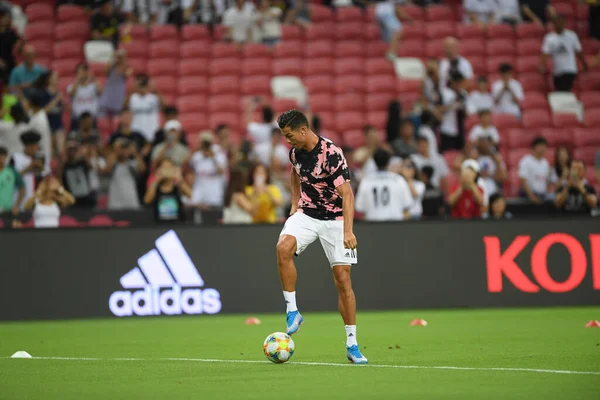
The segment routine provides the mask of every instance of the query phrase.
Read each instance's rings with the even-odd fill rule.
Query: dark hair
[[[422,141],[429,142],[428,138],[426,136],[422,135],[417,135],[416,140],[417,142]]]
[[[280,115],[277,120],[279,126],[282,130],[289,126],[291,130],[297,130],[303,127],[309,127],[308,121],[305,115],[300,111],[296,109],[292,109],[285,112]]]
[[[75,71],[77,71],[82,67],[86,67],[84,68],[89,69],[89,64],[86,62],[79,62],[76,66]]]
[[[85,111],[79,116],[78,121],[80,121],[84,119],[91,118],[92,118],[92,114],[89,111]]]
[[[386,125],[386,141],[391,142],[397,138],[399,134],[399,130],[401,121],[401,106],[399,102],[393,99],[388,105],[388,113]]]
[[[559,159],[559,153],[562,149],[566,150],[568,156],[567,163],[567,168],[569,167],[572,161],[573,161],[572,156],[570,149],[566,146],[558,146],[560,147],[556,148],[554,160],[554,168],[555,172],[558,177],[561,177],[563,172],[563,168],[561,164],[560,166]]]
[[[11,117],[18,123],[27,123],[29,119],[28,120],[27,114],[26,114],[24,109],[20,103],[17,103],[11,107],[10,112]]]
[[[312,129],[315,133],[319,134],[321,130],[321,119],[318,115],[314,114],[312,118],[312,122],[311,127],[312,125]]]
[[[480,109],[477,113],[479,117],[480,117],[487,114],[492,114],[492,111],[489,109]]]
[[[271,136],[280,136],[282,134],[280,129],[276,127],[273,127],[271,130]]]
[[[30,105],[36,108],[40,108],[44,107],[43,100],[40,92],[36,90],[30,93],[29,98]]]
[[[377,149],[379,150],[376,150],[373,156],[374,161],[376,165],[379,170],[385,170],[387,167],[389,163],[391,156],[388,152],[382,149]]]
[[[224,202],[226,207],[230,207],[232,199],[234,193],[238,193],[240,192],[245,193],[245,190],[247,178],[247,172],[245,169],[238,167],[231,169],[230,174],[229,183],[226,190]]]
[[[215,129],[215,133],[217,133],[224,129],[228,128],[228,125],[223,123],[221,123],[217,125]]]
[[[507,73],[513,71],[513,68],[511,64],[507,63],[502,63],[499,67],[499,72],[502,73]]]
[[[32,83],[32,87],[39,90],[43,89],[47,89],[47,88],[49,84],[50,78],[52,74],[52,71],[47,71],[43,73]]]
[[[422,177],[425,177],[430,181],[434,173],[434,170],[432,166],[426,165],[421,169],[421,173]]]
[[[489,215],[494,218],[493,211],[493,207],[494,203],[500,200],[505,198],[501,192],[496,192],[490,196],[488,201],[489,205]],[[502,217],[504,217],[506,213],[506,209],[503,214]]]
[[[450,82],[458,83],[463,81],[464,79],[464,77],[462,73],[458,71],[451,71],[450,76]]]
[[[8,155],[8,150],[4,147],[0,146],[0,155],[4,155],[4,156]]]
[[[164,107],[163,112],[165,114],[178,114],[178,108],[172,105],[169,105]]]
[[[486,83],[488,82],[488,78],[486,76],[482,75],[478,77],[478,82],[486,82]]]
[[[434,114],[429,110],[422,111],[420,118],[422,126],[423,125],[431,126],[436,120],[436,118]]]
[[[262,109],[263,121],[267,123],[268,123],[272,122],[274,117],[274,113],[272,108],[268,106],[263,106]]]
[[[532,149],[533,148],[541,144],[548,146],[548,142],[547,141],[544,137],[539,136],[534,138],[531,144]]]
[[[266,171],[267,176],[266,180],[266,184],[270,184],[271,182],[271,175],[269,167],[265,164],[257,163],[258,164],[254,164],[250,170],[250,173],[248,177],[248,183],[250,186],[254,185],[254,175],[257,169],[260,167],[264,168]]]
[[[149,77],[147,74],[141,73],[136,76],[137,81],[138,79],[138,84],[143,87],[145,87],[148,85],[149,81]]]
[[[41,135],[36,131],[32,130],[28,130],[24,132],[23,132],[20,137],[22,144],[25,145],[35,144],[39,143],[41,139]]]

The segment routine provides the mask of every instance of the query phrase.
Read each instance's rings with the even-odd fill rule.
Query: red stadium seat
[[[515,169],[518,165],[521,159],[528,154],[530,154],[531,151],[529,147],[531,145],[531,141],[527,145],[527,147],[517,148],[513,148],[509,150],[508,159],[508,163],[509,169]],[[534,135],[531,139],[535,138]]]
[[[600,71],[591,71],[584,75],[582,84],[584,82],[586,90],[593,90],[600,91]]]
[[[486,27],[486,34],[489,39],[508,39],[514,41],[515,37],[515,33],[513,29],[510,25],[504,24],[491,24]]]
[[[78,64],[83,61],[83,58],[72,58],[68,59],[55,60],[52,63],[51,69],[56,70],[60,76],[72,76],[74,72],[77,65]]]
[[[487,70],[488,74],[494,73],[498,73],[500,65],[507,63],[513,66],[515,65],[515,58],[511,56],[500,56],[496,57],[492,56],[488,56],[487,61]]]
[[[386,53],[388,51],[389,45],[386,43],[382,41],[375,42],[371,41],[368,45],[367,50],[366,48],[367,53],[367,57],[373,58],[374,57],[383,57]]]
[[[243,56],[246,58],[268,58],[273,56],[272,49],[267,46],[263,44],[250,43],[245,45],[243,49]]]
[[[311,111],[318,113],[327,112],[331,112],[334,110],[332,96],[328,93],[311,94],[309,101]]]
[[[598,150],[597,148],[588,147],[585,147],[581,148],[576,148],[573,154],[573,158],[579,160],[583,161],[585,165],[594,165],[595,157]]]
[[[75,58],[84,58],[82,46],[84,44],[78,40],[67,40],[65,41],[55,42],[53,48],[53,55],[54,59]]]
[[[210,96],[208,100],[208,109],[209,113],[224,112],[240,112],[241,106],[240,97],[237,95],[228,94],[222,95]]]
[[[453,12],[451,8],[447,6],[439,5],[432,5],[425,8],[425,19],[428,21],[455,21],[455,17]]]
[[[373,24],[370,24],[366,26],[366,40],[376,42],[380,40],[381,38],[381,33],[379,27]]]
[[[193,41],[189,42],[181,43],[180,50],[180,54],[182,59],[189,58],[208,58],[211,54],[211,49],[210,42],[206,41]]]
[[[482,38],[473,38],[469,39],[461,40],[460,47],[460,51],[462,56],[469,58],[469,56],[484,56],[486,53],[486,44]]]
[[[522,39],[516,41],[517,51],[517,56],[531,56],[535,54],[540,53],[542,44],[542,40],[535,38],[531,38],[529,39]]]
[[[347,76],[339,76],[335,78],[334,83],[335,91],[338,93],[348,93],[359,92],[361,93],[365,91],[365,84],[364,79],[362,75],[349,75]]]
[[[366,143],[366,139],[361,129],[355,129],[359,126],[352,126],[353,129],[348,130],[342,133],[341,137],[344,145],[350,147],[354,149],[364,146]]]
[[[485,33],[479,25],[475,24],[457,24],[457,36],[463,40],[466,39],[482,39],[485,37]]]
[[[340,41],[336,43],[335,48],[335,57],[364,57],[364,43],[357,41],[345,40],[347,41]]]
[[[244,59],[241,64],[241,74],[246,76],[261,75],[272,75],[272,58],[253,58],[251,59]]]
[[[183,77],[186,76],[208,76],[208,65],[205,58],[201,58],[197,59],[193,58],[189,58],[187,59],[182,59],[179,64],[179,75]]]
[[[287,42],[282,42],[275,47],[273,55],[275,59],[288,58],[296,58],[304,54],[305,45],[304,42],[298,41],[289,41]]]
[[[556,2],[552,2],[552,4],[555,9],[557,13],[557,14],[562,15],[569,21],[575,19],[576,17],[577,12],[576,8],[573,3],[563,2],[558,3]]]
[[[383,133],[382,128],[383,130],[387,121],[388,115],[387,111],[375,111],[373,112],[369,112],[367,115],[367,123],[374,126],[379,129],[381,133]],[[382,139],[385,140],[385,138]]]
[[[292,99],[276,99],[272,102],[272,106],[276,114],[282,113],[288,110],[292,109],[296,109],[300,108],[296,100]]]
[[[282,25],[282,37],[284,42],[290,41],[303,40],[303,32],[301,28],[299,26],[295,25]]]
[[[41,63],[39,59],[46,58],[53,58],[54,54],[53,42],[45,40],[39,39],[41,40],[29,41],[28,40],[28,44],[33,46],[35,49],[37,58],[36,61],[42,65],[46,65]]]
[[[427,41],[426,44],[425,51],[425,55],[430,58],[438,58],[442,57],[443,53],[443,41]]]
[[[133,25],[129,33],[129,34],[132,38],[134,42],[141,40],[145,40],[145,41],[149,40],[149,37],[148,32],[146,26],[142,24],[137,24]],[[122,31],[124,26],[122,24],[121,27],[121,33]]]
[[[172,76],[160,76],[156,77],[152,77],[152,82],[156,88],[158,92],[162,94],[163,96],[168,95],[173,95],[177,94],[177,80]]]
[[[179,34],[176,27],[173,25],[157,25],[150,26],[150,39],[153,41],[174,40],[179,41]]]
[[[530,73],[524,73],[519,75],[519,80],[521,83],[526,94],[531,91],[546,93],[548,88],[546,79],[539,73],[532,72]]]
[[[421,91],[421,80],[411,79],[399,79],[395,80],[397,91],[400,96],[407,93],[417,93]],[[394,84],[394,80],[389,82],[390,84]]]
[[[318,41],[310,42],[305,48],[305,57],[313,58],[320,57],[333,57],[333,42],[326,40],[322,40]]]
[[[27,24],[25,31],[25,39],[28,41],[39,39],[43,39],[45,40],[52,39],[54,35],[55,26],[53,21],[43,21],[41,22],[36,22]]]
[[[468,58],[470,62],[475,75],[478,76],[487,74],[487,67],[486,62],[484,57],[478,57],[472,56]]]
[[[235,94],[239,93],[239,80],[237,77],[227,76],[221,77],[214,77],[210,79],[209,84],[209,91],[211,95],[226,94]]]
[[[39,3],[41,4],[32,4],[28,6],[26,12],[28,23],[31,23],[43,21],[54,21],[54,7],[49,4]]]
[[[581,93],[580,99],[583,103],[586,109],[591,108],[600,108],[600,92],[594,91],[585,91]]]
[[[229,43],[213,43],[211,49],[212,58],[236,57],[241,56],[236,45]]]
[[[569,148],[573,147],[573,134],[571,129],[567,129],[561,128],[562,129],[552,128],[545,128],[540,131],[541,136],[542,136],[548,141],[549,147],[567,146]]]
[[[513,57],[515,54],[515,44],[513,40],[507,39],[492,39],[487,41],[486,46],[486,51],[488,56],[498,57],[501,56],[506,56]]]
[[[429,40],[440,40],[448,36],[452,36],[456,33],[456,29],[454,24],[447,21],[440,22],[429,22],[425,27],[425,38]]]
[[[385,93],[396,94],[396,87],[394,79],[390,80],[390,75],[374,75],[372,76],[367,76],[366,83],[366,89],[367,93]]]
[[[423,40],[425,36],[425,24],[422,22],[415,21],[409,25],[407,24],[403,25],[402,32],[402,37],[403,41],[408,40],[418,39],[419,40]],[[380,33],[379,36],[380,38]]]
[[[409,92],[410,93],[405,93],[400,96],[399,99],[401,106],[403,110],[412,110],[417,102],[421,96],[421,93]]]
[[[245,95],[254,96],[271,96],[271,90],[270,83],[271,79],[270,76],[246,76],[241,79],[241,83],[240,88],[241,94]]]
[[[600,42],[594,39],[587,39],[587,38],[581,40],[583,49],[583,53],[587,55],[597,55],[600,50]]]
[[[365,111],[364,96],[356,93],[349,93],[336,96],[334,102],[334,108],[336,112],[345,112],[354,111],[363,112]]]
[[[208,81],[206,77],[193,76],[195,77],[183,77],[179,78],[178,85],[178,91],[179,95],[194,95],[203,94],[208,91]]]
[[[125,43],[118,46],[126,51],[129,58],[148,58],[149,48],[149,44],[145,41],[135,41],[133,42]]]
[[[367,26],[361,22],[352,22],[348,23],[340,23],[336,24],[335,29],[335,38],[340,41],[345,40],[351,39],[356,40],[367,39]]]
[[[109,227],[114,225],[114,221],[107,215],[96,215],[92,217],[89,219],[88,224],[91,227]]]
[[[325,138],[326,138],[330,140],[335,144],[339,146],[343,146],[343,140],[341,136],[336,132],[332,131],[321,131],[320,135]]]
[[[391,101],[395,99],[394,95],[390,93],[369,93],[366,98],[366,108],[368,112],[379,111],[383,111],[387,110],[388,106]]]
[[[72,5],[62,5],[58,7],[57,14],[57,22],[63,23],[75,21],[79,20],[89,22],[89,17],[86,11],[83,7]]]
[[[584,115],[584,124],[587,128],[588,127],[600,128],[600,108],[589,108],[591,109],[586,109]]]
[[[573,137],[574,145],[578,147],[592,146],[596,147],[600,146],[600,136],[597,129],[591,128],[577,128],[573,130]]]
[[[548,102],[546,96],[543,92],[526,92],[525,97],[521,104],[522,110],[532,110],[537,109],[548,110],[549,106],[548,107]]]
[[[328,7],[322,5],[316,4],[310,4],[309,7],[310,11],[310,15],[311,21],[315,23],[320,22],[333,22],[334,18],[333,11]]]
[[[188,24],[184,24],[181,30],[181,37],[182,41],[191,41],[200,40],[205,41],[211,40],[210,33],[206,25]]]
[[[549,112],[540,110],[533,110],[523,114],[522,123],[523,127],[532,129],[543,128],[550,128],[552,119]]]
[[[172,59],[166,58],[161,59],[150,59],[148,62],[147,71],[150,76],[179,76],[179,69],[177,64],[174,64]]]
[[[133,70],[135,74],[146,73],[147,71],[147,65],[148,61],[147,58],[132,58],[128,59],[128,64]]]
[[[335,15],[335,19],[337,23],[350,22],[363,22],[366,16],[364,12],[360,8],[356,7],[340,7],[336,9]]]
[[[306,38],[308,43],[312,43],[316,41],[323,40],[332,40],[334,36],[334,30],[332,28],[330,23],[313,23],[306,31]]]
[[[399,48],[398,52],[398,56],[403,57],[410,57],[421,58],[424,56],[425,46],[424,41],[420,40],[407,40],[402,42]],[[386,48],[383,50],[387,50],[387,46]]]
[[[77,21],[73,22],[66,22],[56,25],[54,32],[54,37],[56,41],[69,40],[71,39],[76,40],[84,41],[88,39],[90,34],[89,25],[89,21]]]
[[[311,99],[313,94],[318,93],[325,93],[330,94],[333,90],[333,80],[331,76],[327,75],[313,75],[304,78],[303,82],[308,91],[311,95]]]
[[[392,64],[388,61],[384,59],[378,58],[368,58],[365,63],[365,69],[367,76],[372,75],[384,74],[393,75],[395,74],[394,68]]]
[[[495,125],[498,130],[506,129],[517,128],[521,126],[519,119],[513,115],[507,114],[494,114],[492,117],[493,124]]]
[[[302,60],[299,58],[292,58],[288,59],[275,59],[273,62],[273,74],[276,76],[302,76],[303,72],[302,64]]]
[[[544,29],[536,24],[532,23],[523,23],[521,24],[517,24],[516,29],[516,35],[519,40],[524,39],[528,39],[533,38],[542,39],[546,33]]]
[[[333,59],[324,57],[322,58],[309,58],[304,61],[304,76],[323,75],[329,75],[333,74]]]
[[[360,74],[364,74],[365,70],[365,62],[363,58],[339,58],[335,59],[334,68],[334,73],[337,75]]]
[[[160,41],[154,41],[150,43],[149,52],[149,58],[170,58],[175,60],[179,59],[179,42],[175,40],[164,40]]]
[[[403,5],[401,10],[413,20],[416,21],[423,21],[425,18],[425,14],[422,7],[417,6],[413,5]]]
[[[536,56],[525,56],[517,58],[516,70],[520,73],[534,73],[534,72],[539,74],[539,69],[540,61],[539,56],[535,55]]]
[[[240,112],[221,112],[219,113],[213,113],[208,116],[208,122],[210,127],[215,127],[220,124],[224,124],[225,123],[231,126],[232,130],[237,130],[241,128],[240,121]]]
[[[552,123],[555,128],[574,128],[580,126],[580,122],[575,114],[563,113],[555,113],[552,117]]]
[[[237,58],[218,58],[216,59],[211,59],[209,62],[209,71],[210,75],[215,76],[222,76],[226,75],[231,76],[239,76],[241,73],[241,64]]]
[[[197,133],[203,130],[216,126],[210,125],[207,119],[205,114],[194,112],[195,113],[185,114],[183,113],[179,115],[179,120],[181,123],[184,130],[189,133]],[[219,121],[224,123],[225,121]]]
[[[200,112],[204,113],[207,112],[208,106],[207,101],[207,97],[203,95],[191,95],[187,96],[178,96],[176,103],[179,113],[183,114],[186,113],[196,113]]]

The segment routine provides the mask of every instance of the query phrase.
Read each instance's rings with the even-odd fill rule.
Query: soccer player
[[[367,364],[367,359],[360,352],[356,336],[356,302],[351,283],[350,272],[352,265],[357,263],[357,240],[353,232],[354,197],[350,184],[350,174],[342,150],[332,142],[315,134],[310,128],[306,116],[298,110],[289,110],[279,116],[277,122],[288,143],[292,146],[289,156],[293,168],[291,173],[292,205],[290,215],[280,235],[277,245],[278,270],[282,284],[284,297],[287,304],[287,333],[291,335],[298,331],[304,321],[296,305],[295,289],[297,274],[293,259],[293,255],[300,255],[314,240],[319,239],[332,269],[334,281],[338,292],[338,306],[345,324],[346,336],[347,358],[354,364]]]

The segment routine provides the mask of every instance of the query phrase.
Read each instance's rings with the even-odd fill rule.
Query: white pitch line
[[[346,367],[375,368],[419,369],[455,370],[464,371],[495,371],[518,372],[528,372],[554,374],[594,375],[600,375],[600,371],[587,371],[559,370],[528,368],[488,367],[468,367],[446,366],[426,366],[404,365],[369,364],[365,365],[355,365],[348,363],[305,362],[291,362],[290,365],[319,366]],[[155,359],[137,358],[104,358],[72,357],[33,357],[30,359],[45,360],[63,360],[86,361],[178,361],[182,361],[206,363],[240,363],[263,364],[268,364],[268,361],[250,360],[201,359],[199,358],[159,358]]]

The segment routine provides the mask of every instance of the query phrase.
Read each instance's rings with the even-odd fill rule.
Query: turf
[[[600,391],[600,375],[557,374],[521,371],[415,369],[302,365],[297,362],[346,363],[343,328],[339,316],[331,313],[306,313],[305,324],[295,337],[296,351],[290,363],[278,365],[269,363],[262,354],[262,342],[268,334],[283,329],[284,315],[259,315],[262,325],[246,326],[242,315],[164,318],[4,323],[0,324],[0,357],[9,356],[17,350],[25,350],[34,356],[97,357],[104,360],[35,360],[0,358],[0,399],[183,399],[192,398],[217,399],[404,399],[597,399]],[[600,307],[585,308],[378,312],[359,313],[358,339],[372,365],[452,366],[482,368],[497,367],[584,371],[600,371],[600,329],[585,328],[584,323],[591,319],[600,319]],[[163,360],[178,357],[189,358],[265,361],[260,363],[231,363]],[[414,318],[425,318],[430,324],[426,327],[410,327],[408,322]],[[116,361],[106,358],[144,358],[137,361]]]

